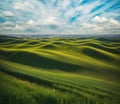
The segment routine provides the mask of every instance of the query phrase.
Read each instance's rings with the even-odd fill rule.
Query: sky
[[[120,34],[120,0],[0,0],[0,34]]]

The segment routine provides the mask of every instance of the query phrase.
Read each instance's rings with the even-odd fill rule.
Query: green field
[[[120,104],[120,39],[95,38],[47,38],[35,39],[31,38],[27,39],[9,38],[1,37],[0,40],[0,104]]]

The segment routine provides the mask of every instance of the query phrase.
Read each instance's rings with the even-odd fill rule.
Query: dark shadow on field
[[[7,38],[3,37],[1,38],[0,36],[0,43],[4,43],[8,42],[6,43],[11,42],[8,44],[19,44],[27,42],[26,40],[21,40],[23,39],[19,40],[21,39],[11,38]]]
[[[114,60],[110,57],[102,53],[95,50],[89,48],[85,48],[83,51],[83,53],[91,57],[102,60],[107,61],[112,61]]]
[[[96,38],[96,40],[98,40],[102,42],[102,41],[106,43],[107,41],[107,43],[112,42],[120,42],[120,41],[119,37],[108,37],[104,38],[106,37],[102,37],[100,38]]]
[[[22,73],[12,71],[8,70],[7,71],[4,67],[0,66],[0,71],[4,72],[5,73],[16,77],[17,78],[21,78],[19,79],[25,80],[39,84],[51,87],[52,86],[52,82],[49,81],[45,79],[34,77],[30,75]]]
[[[30,42],[26,44],[30,45],[35,45],[41,43],[36,41],[34,42]]]
[[[97,60],[100,60],[104,62],[107,62],[117,66],[116,65],[119,66],[119,60],[111,56],[107,55],[107,53],[105,54],[96,50],[90,48],[84,48],[82,51],[86,55],[90,57],[97,59]],[[114,52],[116,52],[116,55],[118,55],[119,58],[119,52],[117,50],[113,50]],[[103,49],[102,49],[103,50]],[[107,51],[106,52],[107,52]],[[118,53],[118,54],[117,54]]]
[[[55,70],[53,69],[57,70],[56,69],[64,71],[68,71],[73,72],[80,71],[84,68],[81,66],[72,64],[63,62],[48,58],[38,55],[33,53],[20,51],[18,52],[14,52],[0,51],[0,54],[5,57],[7,58],[7,60],[11,61],[25,65],[28,65],[34,67],[41,68],[50,69]]]
[[[44,49],[53,49],[57,48],[57,47],[51,44],[49,44],[42,47]]]
[[[0,37],[0,43],[10,42],[14,40],[15,39],[9,39],[8,37],[8,39],[5,37]]]

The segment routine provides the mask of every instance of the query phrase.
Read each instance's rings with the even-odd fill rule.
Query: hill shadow
[[[41,56],[34,53],[20,51],[14,52],[8,51],[10,52],[4,51],[0,51],[0,54],[5,57],[7,58],[7,60],[11,61],[25,65],[26,65],[39,68],[49,69],[54,70],[58,69],[59,70],[73,72],[80,71],[84,69],[85,68],[81,66],[68,63],[59,61],[57,60],[52,59]]]
[[[84,54],[96,59],[107,61],[111,61],[112,63],[113,60],[114,59],[100,52],[93,49],[88,48],[84,48],[86,49],[82,49],[84,50],[82,51]]]

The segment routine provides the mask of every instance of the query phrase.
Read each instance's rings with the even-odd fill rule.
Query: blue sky
[[[14,33],[15,34],[47,34],[112,34],[110,33],[116,34],[120,34],[120,0],[0,0],[0,34],[10,34]]]

